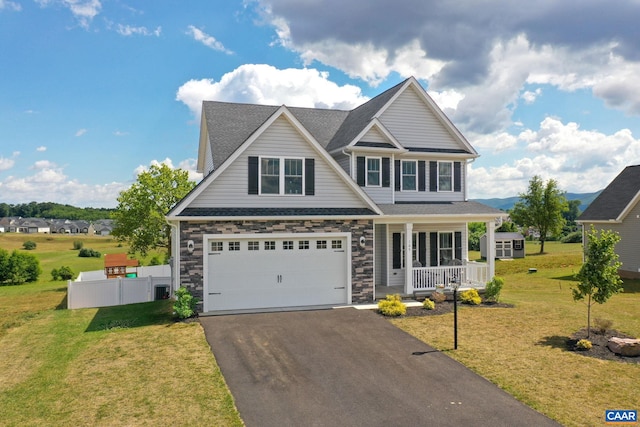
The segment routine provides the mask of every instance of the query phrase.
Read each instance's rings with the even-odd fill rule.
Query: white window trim
[[[401,192],[417,192],[418,190],[419,185],[418,180],[418,161],[416,160],[401,160],[400,163],[400,184]],[[410,163],[408,162],[414,163],[415,167],[415,189],[405,189],[404,186],[404,182],[403,177],[405,176],[403,172],[403,163]]]
[[[445,192],[449,193],[454,191],[455,184],[454,179],[455,179],[454,168],[454,162],[452,161],[438,161],[437,166],[438,166],[437,183],[438,192]],[[449,190],[444,190],[440,189],[440,165],[444,163],[446,163],[450,164],[451,170],[450,168],[451,173],[450,178],[451,176],[451,189]]]
[[[437,248],[437,254],[438,266],[442,266],[441,263],[441,259],[440,252],[441,254],[441,249],[445,249],[445,248],[441,248],[440,239],[441,234],[450,234],[451,236],[451,242],[452,260],[455,259],[455,232],[453,231],[438,231]]]
[[[382,157],[366,156],[365,159],[365,186],[370,187],[382,187]],[[369,181],[369,165],[368,163],[369,159],[377,159],[379,168],[378,169],[378,184],[370,184]]]
[[[305,164],[305,157],[285,156],[272,156],[266,155],[258,157],[258,194],[262,196],[277,196],[296,197],[305,196],[305,179],[306,175]],[[262,159],[279,159],[279,192],[276,194],[269,193],[265,194],[262,193]],[[302,192],[299,194],[284,194],[285,186],[285,160],[302,160]]]

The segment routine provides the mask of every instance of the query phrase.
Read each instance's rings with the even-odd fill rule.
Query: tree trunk
[[[544,241],[544,239],[540,239],[540,252],[538,253],[543,254],[544,250],[545,239]]]
[[[587,339],[591,338],[590,337],[590,318],[591,300],[591,294],[589,294],[588,297],[588,311],[587,334]]]

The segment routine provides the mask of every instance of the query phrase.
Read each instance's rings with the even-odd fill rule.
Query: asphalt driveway
[[[242,418],[248,426],[535,426],[554,426],[558,424],[521,403],[497,387],[447,356],[392,325],[372,311],[341,308],[330,310],[303,311],[200,317],[206,336],[233,396]]]

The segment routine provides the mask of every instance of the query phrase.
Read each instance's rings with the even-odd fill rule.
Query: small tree
[[[585,261],[575,278],[580,282],[572,290],[574,301],[586,299],[587,309],[587,339],[590,335],[591,306],[596,303],[603,304],[612,296],[622,291],[622,281],[618,273],[618,269],[622,264],[618,260],[618,256],[615,252],[615,246],[620,240],[619,234],[610,230],[602,230],[599,234],[593,225],[587,235],[587,239],[585,243]]]
[[[526,227],[532,226],[537,229],[540,234],[540,253],[544,253],[544,244],[549,234],[557,235],[562,231],[565,221],[563,214],[568,208],[568,204],[564,192],[559,189],[556,181],[551,179],[545,184],[540,177],[534,176],[530,181],[527,193],[520,193],[520,199],[514,206],[510,212],[510,216],[513,221],[519,225]]]
[[[23,244],[23,248],[26,250],[32,250],[36,249],[37,245],[35,242],[28,240],[30,241],[25,241]]]
[[[159,247],[165,248],[169,254],[171,244],[170,240],[171,232],[170,227],[165,220],[165,216],[172,207],[189,193],[194,188],[195,183],[189,180],[188,172],[184,170],[174,169],[165,164],[154,164],[146,171],[142,172],[138,175],[137,180],[130,188],[121,192],[118,198],[118,205],[112,216],[115,221],[115,226],[112,233],[118,240],[125,241],[129,243],[131,253],[140,253],[143,257],[151,250]]]

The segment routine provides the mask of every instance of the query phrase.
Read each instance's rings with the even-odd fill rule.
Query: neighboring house
[[[51,229],[50,225],[46,220],[38,218],[25,218],[18,221],[17,232],[22,233],[30,234],[39,233],[50,233]]]
[[[91,225],[93,226],[94,234],[102,236],[106,236],[111,234],[114,226],[114,222],[110,219],[106,219],[102,220],[98,220]]]
[[[520,233],[514,232],[494,232],[494,250],[495,258],[500,259],[525,258],[525,239]],[[483,234],[480,238],[480,253],[483,258],[487,258],[488,251],[487,246],[488,238],[487,234]]]
[[[114,254],[105,254],[104,259],[104,264],[105,266],[104,271],[107,279],[110,279],[120,277],[136,277],[137,275],[136,270],[131,268],[139,266],[139,261],[135,259],[129,259],[127,253],[118,253]]]
[[[492,241],[497,218],[507,217],[504,212],[467,199],[467,164],[479,155],[414,78],[410,78],[351,111],[243,104],[203,101],[198,163],[198,170],[204,173],[203,181],[168,213],[167,219],[172,225],[173,286],[186,286],[199,301],[199,312],[262,308],[371,303],[379,292],[393,291],[410,294],[459,281],[466,286],[482,287],[494,275],[494,259],[492,247],[486,264],[468,262],[467,222],[485,222]]]
[[[586,233],[592,224],[597,230],[612,230],[618,232],[622,240],[617,244],[615,249],[622,264],[618,274],[625,278],[640,278],[640,252],[638,242],[640,242],[640,196],[640,165],[627,166],[585,210],[576,221],[583,226],[583,242],[586,242]]]

